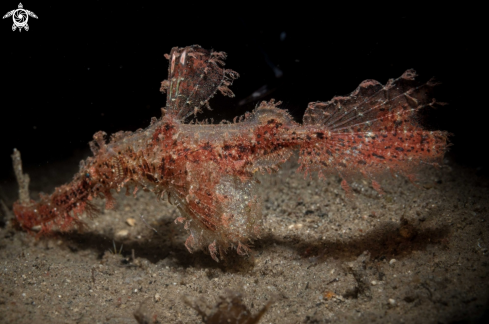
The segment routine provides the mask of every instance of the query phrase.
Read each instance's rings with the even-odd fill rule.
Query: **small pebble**
[[[299,223],[297,224],[293,224],[288,227],[288,229],[299,229],[303,227],[303,224]]]
[[[377,281],[371,281],[371,285],[373,286],[377,285]]]
[[[129,231],[127,230],[121,230],[119,231],[114,235],[119,238],[124,238],[128,236],[129,235]]]
[[[158,293],[156,293],[154,297],[155,302],[157,302],[161,300],[161,295]]]
[[[132,227],[135,226],[136,222],[137,221],[133,218],[130,218],[126,219],[126,224]]]
[[[395,261],[396,262],[398,261],[395,259],[391,259],[389,262],[389,263],[391,266],[394,265]]]
[[[396,301],[393,299],[389,299],[389,303],[391,306],[395,306],[396,305]]]

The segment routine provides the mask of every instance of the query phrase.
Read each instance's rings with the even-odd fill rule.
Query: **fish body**
[[[190,234],[185,244],[189,252],[204,248],[216,262],[230,248],[243,255],[248,253],[250,244],[259,237],[262,224],[261,203],[256,190],[256,172],[273,172],[295,152],[299,152],[299,169],[307,174],[315,171],[321,176],[338,173],[343,179],[342,186],[349,193],[348,181],[359,176],[371,179],[373,188],[383,193],[376,179],[380,173],[388,172],[410,176],[421,163],[436,164],[442,159],[447,146],[447,132],[427,131],[416,121],[419,110],[437,103],[429,96],[435,83],[431,81],[421,84],[415,81],[415,72],[409,69],[402,76],[383,85],[373,80],[365,80],[350,96],[334,98],[327,102],[314,102],[309,104],[301,124],[297,122],[273,100],[259,104],[252,112],[228,122],[218,124],[200,123],[187,123],[188,119],[199,112],[218,91],[225,95],[234,96],[229,87],[238,76],[236,72],[223,68],[226,55],[221,52],[207,51],[195,45],[182,48],[175,48],[166,56],[169,61],[168,79],[163,81],[161,91],[167,93],[167,102],[161,118],[153,118],[148,128],[134,132],[120,132],[113,134],[107,143],[104,132],[96,133],[90,146],[94,155],[82,163],[72,182],[57,188],[53,194],[41,196],[40,201],[20,202],[14,203],[14,212],[20,225],[27,230],[41,225],[41,233],[50,232],[55,225],[63,231],[82,224],[79,218],[84,211],[90,216],[98,212],[91,202],[96,196],[106,199],[106,208],[113,208],[115,204],[112,194],[124,190],[135,194],[139,188],[152,192],[160,199],[166,198],[179,209],[181,216],[176,221],[182,222]]]

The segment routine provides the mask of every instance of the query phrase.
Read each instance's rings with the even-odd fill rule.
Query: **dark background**
[[[120,130],[134,130],[148,126],[151,116],[159,116],[166,97],[159,92],[160,82],[167,77],[167,60],[162,56],[174,47],[196,44],[228,53],[227,67],[237,71],[241,76],[231,88],[236,94],[236,99],[219,98],[210,103],[214,110],[202,116],[221,121],[252,110],[258,101],[275,98],[284,102],[283,106],[300,122],[309,101],[327,101],[335,95],[348,95],[363,79],[375,79],[383,83],[399,76],[408,68],[416,69],[422,81],[433,76],[442,83],[437,92],[437,98],[450,104],[431,112],[427,121],[429,128],[446,130],[454,134],[449,157],[453,162],[476,168],[484,175],[488,165],[485,153],[487,147],[486,90],[486,36],[484,20],[478,18],[483,9],[464,5],[436,7],[414,5],[410,2],[398,2],[385,6],[371,4],[361,7],[349,4],[342,8],[324,2],[319,8],[298,4],[292,7],[278,6],[272,9],[257,5],[213,7],[210,3],[199,8],[184,2],[132,3],[66,2],[58,4],[36,1],[23,1],[24,8],[33,11],[40,19],[29,18],[30,31],[12,32],[12,18],[0,20],[1,51],[0,180],[13,178],[10,156],[14,147],[20,150],[27,168],[42,166],[68,158],[77,151],[88,148],[88,143],[96,131],[103,130],[110,134]],[[275,92],[245,104],[238,104],[264,85]],[[0,7],[2,16],[18,6],[18,1],[3,1]],[[277,78],[273,68],[280,69],[282,76]]]

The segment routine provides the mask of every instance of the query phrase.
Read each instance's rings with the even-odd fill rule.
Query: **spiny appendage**
[[[416,73],[412,70],[408,70],[398,79],[389,81],[385,86],[373,80],[365,80],[349,97],[336,97],[327,103],[315,102],[310,104],[304,116],[304,125],[310,133],[311,140],[302,145],[300,159],[301,168],[306,172],[317,171],[321,173],[336,173],[347,179],[359,174],[371,179],[386,170],[396,173],[409,176],[415,166],[423,163],[435,165],[442,159],[447,146],[447,133],[440,131],[428,131],[423,129],[416,120],[417,112],[424,108],[433,105],[437,102],[430,97],[431,90],[436,84],[431,80],[421,85],[414,80]],[[381,193],[380,185],[374,180],[372,186]],[[348,188],[346,180],[341,187]]]
[[[233,92],[227,87],[232,84],[233,80],[239,77],[239,74],[231,70],[223,68],[226,55],[224,52],[217,52],[204,50],[198,45],[181,48],[174,47],[170,54],[165,54],[165,57],[170,61],[168,73],[168,80],[163,80],[160,91],[167,92],[167,112],[178,120],[184,121],[187,118],[200,112],[203,105],[210,109],[208,101],[213,97],[218,90],[224,95],[234,97]]]

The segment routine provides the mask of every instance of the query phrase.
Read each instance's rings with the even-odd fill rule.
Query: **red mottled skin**
[[[254,173],[273,170],[288,159],[294,150],[299,151],[300,170],[306,173],[318,172],[320,176],[329,173],[339,174],[343,179],[341,186],[348,192],[352,192],[347,181],[358,175],[371,179],[373,188],[382,193],[379,183],[374,180],[378,174],[388,171],[409,176],[420,163],[436,164],[443,156],[447,146],[447,133],[439,131],[426,131],[416,121],[417,111],[436,102],[428,96],[434,82],[420,84],[414,81],[415,72],[409,69],[399,78],[388,82],[385,86],[373,80],[364,81],[349,97],[334,97],[331,101],[310,103],[301,124],[296,122],[273,101],[261,103],[252,113],[248,113],[232,123],[210,124],[184,124],[186,119],[199,111],[218,90],[227,96],[234,96],[228,87],[239,74],[221,67],[226,56],[223,52],[209,52],[196,45],[183,48],[175,48],[166,56],[170,63],[168,80],[162,81],[162,91],[167,93],[167,101],[162,118],[153,118],[150,126],[143,131],[115,133],[107,144],[103,132],[96,133],[90,145],[94,155],[83,162],[72,182],[58,188],[49,196],[41,196],[40,202],[14,203],[14,212],[21,226],[28,230],[41,225],[41,233],[50,232],[54,226],[62,230],[70,229],[73,224],[81,224],[79,218],[84,211],[91,215],[97,212],[90,202],[95,197],[106,198],[106,208],[114,208],[113,192],[125,189],[134,193],[140,188],[151,191],[161,198],[166,194],[170,202],[177,206],[182,215],[176,221],[183,222],[190,235],[185,244],[190,252],[201,248],[208,251],[216,262],[227,248],[235,248],[240,256],[249,252],[248,244],[258,237],[262,223],[260,200],[256,193]]]

